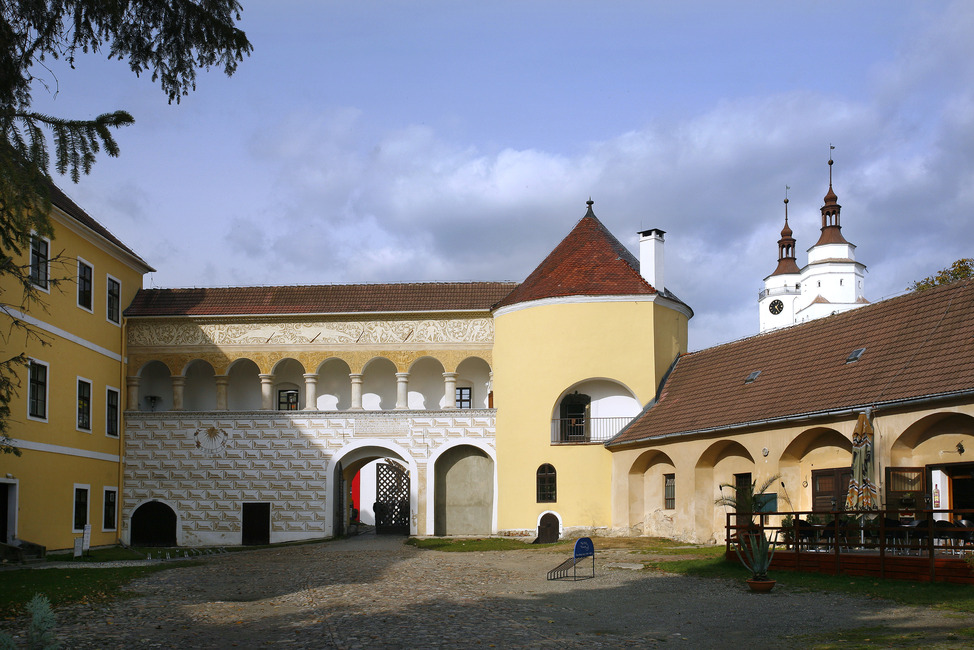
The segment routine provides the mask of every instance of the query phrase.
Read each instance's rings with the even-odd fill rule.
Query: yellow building
[[[20,373],[20,389],[10,406],[9,435],[22,455],[0,454],[0,541],[16,544],[23,540],[52,549],[69,548],[89,523],[91,545],[113,544],[118,538],[122,468],[122,416],[125,394],[124,310],[141,287],[143,274],[152,270],[143,260],[56,188],[52,188],[52,238],[34,235],[29,253],[21,262],[30,269],[30,278],[44,300],[25,309],[22,288],[5,280],[2,296],[7,313],[29,325],[37,337],[17,332],[3,344],[5,359],[26,351],[30,365]]]
[[[499,530],[530,534],[543,529],[543,537],[608,529],[611,524],[611,502],[607,488],[611,481],[612,459],[604,445],[651,400],[666,369],[687,346],[687,323],[693,312],[664,287],[662,268],[663,233],[657,229],[641,233],[639,261],[596,218],[589,203],[588,213],[526,280],[495,307],[494,381],[499,479]]]

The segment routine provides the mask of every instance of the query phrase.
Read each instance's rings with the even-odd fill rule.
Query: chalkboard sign
[[[584,537],[577,540],[574,547],[574,558],[578,559],[579,558],[594,556],[594,545],[591,539],[587,537]]]

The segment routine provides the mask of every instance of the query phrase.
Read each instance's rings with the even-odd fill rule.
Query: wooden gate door
[[[377,534],[392,534],[409,535],[409,473],[399,465],[388,463],[378,463],[376,470],[376,490],[377,500],[374,506]]]

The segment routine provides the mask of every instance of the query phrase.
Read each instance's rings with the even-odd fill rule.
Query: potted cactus
[[[763,593],[771,591],[777,581],[768,578],[767,573],[772,560],[777,542],[778,531],[775,531],[773,539],[769,540],[762,529],[755,531],[747,531],[741,535],[735,549],[740,560],[751,573],[751,577],[747,582],[752,591]]]

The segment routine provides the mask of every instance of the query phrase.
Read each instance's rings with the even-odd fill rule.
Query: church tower
[[[778,242],[779,249],[778,266],[764,281],[765,285],[759,296],[759,319],[761,332],[822,317],[868,304],[863,292],[863,279],[866,267],[855,259],[855,246],[847,241],[841,233],[841,209],[832,185],[832,172],[833,160],[829,158],[829,186],[821,211],[821,234],[815,245],[808,249],[808,264],[799,270],[795,256],[795,240],[788,223],[788,198],[785,199],[785,224]]]
[[[764,279],[764,288],[759,297],[760,332],[793,324],[795,320],[795,302],[800,296],[800,270],[796,262],[795,253],[796,240],[788,223],[788,197],[784,199],[785,213],[785,221],[778,244],[779,249],[778,264],[773,273]]]

